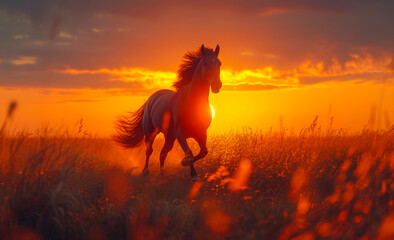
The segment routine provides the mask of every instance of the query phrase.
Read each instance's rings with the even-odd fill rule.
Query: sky
[[[203,44],[212,48],[220,44],[221,76],[224,86],[219,94],[211,94],[210,101],[216,112],[210,131],[223,132],[241,129],[245,127],[265,131],[284,129],[299,131],[310,124],[317,114],[322,128],[341,128],[351,131],[359,131],[365,127],[376,129],[386,129],[393,125],[394,117],[394,31],[392,25],[394,21],[394,1],[382,0],[357,0],[341,1],[337,0],[263,1],[220,0],[216,1],[146,0],[81,1],[71,0],[6,0],[0,2],[0,120],[4,119],[8,105],[13,100],[19,104],[12,122],[12,128],[33,130],[43,126],[77,128],[81,118],[88,132],[106,135],[114,132],[113,123],[119,115],[138,109],[154,91],[165,88],[170,89],[183,55],[188,51],[196,50]]]

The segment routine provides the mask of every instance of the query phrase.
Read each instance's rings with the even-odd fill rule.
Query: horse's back
[[[159,90],[150,96],[146,103],[144,111],[143,120],[143,130],[146,135],[151,134],[156,128],[161,131],[163,117],[166,112],[171,112],[171,103],[174,96],[175,92],[171,90]]]

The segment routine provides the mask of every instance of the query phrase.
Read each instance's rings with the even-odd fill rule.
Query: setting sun
[[[215,115],[215,111],[214,107],[210,104],[211,113],[212,115],[212,119],[214,119]]]

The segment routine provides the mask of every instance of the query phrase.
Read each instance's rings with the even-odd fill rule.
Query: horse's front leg
[[[206,156],[208,152],[206,145],[207,137],[207,136],[205,133],[204,135],[198,138],[196,138],[197,143],[198,143],[200,148],[200,152],[194,157],[194,162],[195,162],[200,159]]]
[[[192,164],[190,164],[191,175],[192,181],[199,181],[200,179],[196,172],[196,171],[193,164],[195,162],[200,159],[206,156],[208,152],[206,145],[206,142],[207,138],[205,133],[202,137],[198,138],[196,138],[197,143],[198,143],[200,148],[200,152],[193,158],[193,162]]]
[[[185,153],[185,156],[181,163],[183,167],[184,166],[190,166],[190,170],[191,178],[192,181],[196,181],[200,180],[200,179],[193,165],[194,161],[195,161],[191,150],[187,143],[186,139],[181,131],[178,131],[177,136],[178,141],[182,148]]]
[[[183,131],[178,130],[177,133],[177,139],[179,143],[185,154],[185,156],[181,162],[182,166],[188,166],[194,162],[193,154],[190,148],[187,143],[186,138],[182,132]]]
[[[190,168],[191,180],[194,181],[199,181],[200,179],[194,167],[193,162],[191,165],[190,163]]]

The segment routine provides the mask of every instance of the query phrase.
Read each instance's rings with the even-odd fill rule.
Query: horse
[[[218,58],[219,50],[219,44],[215,49],[207,48],[203,45],[196,51],[191,51],[186,53],[183,57],[183,61],[178,71],[178,75],[177,79],[173,85],[176,91],[164,89],[158,91],[151,95],[145,103],[135,112],[127,116],[122,115],[115,124],[117,132],[113,139],[125,148],[135,148],[141,144],[144,139],[146,148],[145,153],[145,164],[142,174],[145,175],[149,173],[148,166],[150,157],[153,151],[152,145],[157,134],[163,132],[165,139],[164,145],[160,153],[160,171],[164,171],[164,163],[168,153],[173,147],[175,139],[178,141],[185,155],[181,162],[181,166],[190,166],[190,174],[193,181],[200,180],[193,164],[198,160],[206,156],[208,152],[206,144],[207,140],[207,130],[210,125],[212,118],[209,100],[210,89],[214,93],[219,93],[222,86],[220,78],[220,70],[221,62]],[[194,157],[186,139],[194,137],[200,148],[199,153]]]

